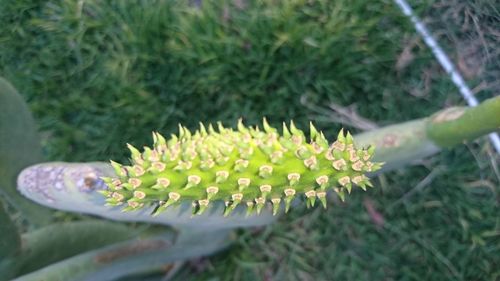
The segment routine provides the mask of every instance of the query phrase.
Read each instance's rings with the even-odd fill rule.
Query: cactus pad
[[[365,173],[374,171],[380,168],[383,163],[371,163],[370,159],[374,152],[374,147],[363,149],[356,148],[351,135],[341,130],[336,141],[330,145],[322,133],[317,131],[311,123],[309,143],[302,131],[296,128],[292,121],[289,128],[284,123],[281,135],[264,120],[262,130],[257,127],[245,127],[240,119],[236,130],[225,128],[218,122],[216,131],[211,124],[207,127],[200,123],[200,129],[192,134],[186,127],[179,126],[179,136],[174,135],[168,140],[158,133],[153,133],[153,148],[145,147],[142,152],[128,144],[131,154],[131,165],[126,166],[111,161],[117,178],[102,178],[109,188],[101,192],[107,197],[107,204],[113,206],[124,205],[123,211],[129,211],[152,205],[156,206],[153,215],[157,215],[170,206],[188,200],[192,202],[194,215],[203,213],[213,200],[224,200],[226,207],[224,215],[228,215],[240,204],[246,205],[248,214],[255,212],[260,213],[266,204],[271,203],[275,215],[282,204],[288,212],[292,200],[298,196],[305,196],[307,206],[314,206],[318,199],[326,209],[326,190],[331,187],[343,201],[346,193],[350,193],[353,186],[358,186],[364,189],[371,184]]]

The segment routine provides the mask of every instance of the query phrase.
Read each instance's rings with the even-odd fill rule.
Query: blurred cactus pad
[[[326,209],[326,192],[331,186],[343,201],[346,193],[351,193],[353,184],[363,189],[371,184],[365,173],[379,170],[382,163],[372,163],[370,159],[375,151],[373,146],[363,149],[356,148],[351,134],[340,131],[337,140],[330,144],[323,134],[310,123],[310,138],[308,143],[304,133],[291,122],[289,128],[284,122],[281,136],[276,128],[271,127],[264,118],[262,131],[258,126],[246,128],[240,119],[236,130],[225,128],[219,121],[216,131],[211,124],[207,128],[200,122],[200,129],[192,133],[185,127],[179,125],[179,136],[173,135],[168,141],[159,133],[153,133],[153,148],[145,147],[142,153],[130,144],[128,146],[131,152],[131,165],[125,166],[112,161],[117,178],[103,178],[109,188],[101,192],[108,197],[107,204],[113,206],[125,204],[124,211],[139,209],[145,206],[156,205],[154,215],[159,214],[170,206],[186,200],[192,201],[194,215],[203,213],[212,201],[221,200],[225,202],[225,215],[229,214],[240,204],[247,205],[247,214],[251,214],[254,210],[259,213],[269,201],[273,206],[273,214],[277,214],[283,202],[287,212],[295,196],[305,196],[307,207],[314,206],[317,198]]]

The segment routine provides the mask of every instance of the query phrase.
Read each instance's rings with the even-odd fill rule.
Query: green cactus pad
[[[156,205],[153,215],[157,215],[170,206],[188,200],[192,202],[194,214],[201,214],[214,200],[223,200],[226,205],[225,215],[229,215],[239,204],[247,205],[248,215],[255,211],[259,213],[267,203],[272,203],[274,215],[283,203],[287,212],[293,199],[300,195],[305,197],[307,206],[313,206],[318,199],[326,209],[326,190],[331,187],[343,201],[346,193],[350,193],[353,185],[363,188],[372,186],[365,173],[380,169],[382,163],[373,163],[369,161],[374,152],[374,147],[363,149],[357,149],[350,134],[345,135],[341,129],[336,141],[330,145],[322,133],[317,131],[311,123],[310,130],[310,142],[306,140],[304,133],[291,122],[289,128],[283,123],[282,136],[263,119],[263,131],[257,127],[245,127],[240,119],[236,130],[223,127],[221,123],[217,123],[217,132],[211,124],[207,127],[200,123],[200,129],[192,134],[186,127],[179,126],[179,136],[174,135],[168,140],[158,133],[153,133],[153,148],[145,147],[142,152],[128,144],[131,154],[131,165],[127,166],[111,161],[118,177],[103,179],[109,188],[102,193],[107,197],[107,204],[113,206],[124,205],[124,211],[138,210],[145,206]]]

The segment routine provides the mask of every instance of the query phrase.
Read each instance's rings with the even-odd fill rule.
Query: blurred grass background
[[[264,115],[274,126],[293,118],[303,129],[311,119],[331,138],[341,126],[355,132],[365,129],[422,117],[447,106],[464,104],[459,94],[406,19],[391,1],[344,0],[332,1],[172,1],[160,0],[138,1],[14,1],[0,0],[0,75],[11,81],[28,101],[42,132],[44,151],[48,160],[81,161],[117,159],[124,161],[126,141],[139,146],[151,142],[150,131],[157,130],[167,135],[176,130],[178,121],[193,129],[199,121],[212,122],[220,120],[232,127],[240,116],[249,124],[257,124]],[[496,280],[500,277],[499,160],[485,139],[443,152],[412,167],[382,175],[375,180],[376,188],[365,193],[355,192],[346,203],[332,202],[328,211],[295,209],[278,223],[264,229],[241,230],[237,243],[230,249],[213,257],[193,261],[178,275],[177,280]],[[482,100],[498,93],[498,27],[500,12],[494,0],[474,0],[451,5],[443,1],[412,1],[458,64],[473,69],[465,60],[472,55],[455,46],[464,47],[478,57],[481,71],[472,71],[466,77]],[[475,45],[477,33],[477,24],[487,43]],[[467,44],[477,49],[470,51]]]

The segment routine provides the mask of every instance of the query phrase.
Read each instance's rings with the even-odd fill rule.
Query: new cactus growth
[[[131,145],[127,145],[131,153],[131,165],[127,166],[110,161],[118,177],[103,179],[109,188],[102,193],[107,197],[107,204],[113,206],[124,205],[123,211],[137,210],[144,206],[155,205],[154,216],[160,213],[170,206],[188,200],[192,202],[194,214],[202,214],[213,200],[224,200],[226,208],[224,214],[228,215],[240,204],[246,205],[249,215],[255,210],[259,214],[268,202],[273,205],[273,214],[277,214],[283,201],[287,213],[291,203],[297,196],[305,196],[307,206],[314,206],[317,198],[326,209],[326,190],[331,187],[343,201],[346,193],[350,193],[353,185],[360,186],[364,191],[367,186],[372,186],[365,173],[378,170],[382,164],[369,161],[375,151],[373,146],[366,149],[356,149],[350,133],[339,132],[337,140],[330,145],[323,134],[310,123],[310,139],[308,143],[304,133],[291,122],[289,128],[284,123],[281,135],[263,119],[263,131],[257,127],[245,127],[240,119],[236,130],[224,128],[221,122],[217,124],[217,131],[210,124],[207,129],[202,123],[196,132],[192,133],[185,127],[179,126],[179,136],[173,135],[168,141],[159,133],[153,132],[153,148],[145,147],[142,152]]]

